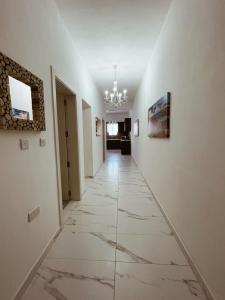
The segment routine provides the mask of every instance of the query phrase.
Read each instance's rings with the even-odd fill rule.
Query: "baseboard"
[[[35,274],[39,268],[46,256],[52,245],[58,236],[62,229],[60,227],[54,234],[50,240],[47,245],[44,249],[39,257],[31,268],[31,270],[29,271],[21,285],[13,298],[13,300],[20,300],[24,294],[26,290],[30,284]]]
[[[104,163],[104,162],[103,160],[94,174],[93,177],[94,179],[95,177],[98,173],[102,167]]]
[[[216,300],[216,299],[208,285],[204,277],[194,262],[189,252],[185,246],[185,244],[177,232],[172,222],[168,216],[166,214],[164,209],[149,186],[148,182],[142,172],[141,169],[134,158],[133,156],[133,158],[136,164],[141,172],[146,184],[151,192],[159,208],[166,220],[179,246],[187,260],[190,265],[191,268],[203,290],[207,298],[207,300]]]
[[[97,174],[100,170],[104,162],[103,161],[95,172],[93,170],[93,175],[91,175],[85,176],[85,179],[94,179]]]

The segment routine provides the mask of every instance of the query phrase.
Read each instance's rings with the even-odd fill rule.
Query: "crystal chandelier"
[[[119,92],[118,89],[117,72],[117,67],[115,64],[114,69],[114,79],[112,91],[110,94],[108,90],[105,91],[104,98],[105,102],[111,106],[116,108],[119,107],[128,102],[127,90],[125,89],[124,88],[123,93]]]

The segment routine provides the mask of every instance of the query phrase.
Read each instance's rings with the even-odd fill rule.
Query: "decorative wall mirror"
[[[0,129],[28,130],[39,131],[45,131],[45,126],[44,97],[43,84],[42,80],[37,77],[27,70],[0,52]]]

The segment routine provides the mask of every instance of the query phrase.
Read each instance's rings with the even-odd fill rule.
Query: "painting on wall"
[[[151,138],[169,138],[170,136],[170,116],[171,94],[168,92],[165,96],[161,98],[153,105],[149,108],[148,113],[148,136]]]
[[[96,136],[101,136],[102,124],[101,118],[100,120],[97,116],[96,118]]]
[[[134,123],[134,136],[137,137],[139,136],[139,119],[137,119]]]

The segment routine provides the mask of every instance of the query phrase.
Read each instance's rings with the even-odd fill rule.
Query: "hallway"
[[[63,229],[25,294],[22,300],[113,300],[180,300],[205,299],[191,269],[178,246],[174,237],[145,182],[143,177],[131,157],[124,157],[116,152],[111,152],[95,178],[86,180],[86,189],[81,202],[68,205],[65,210],[68,215]]]

